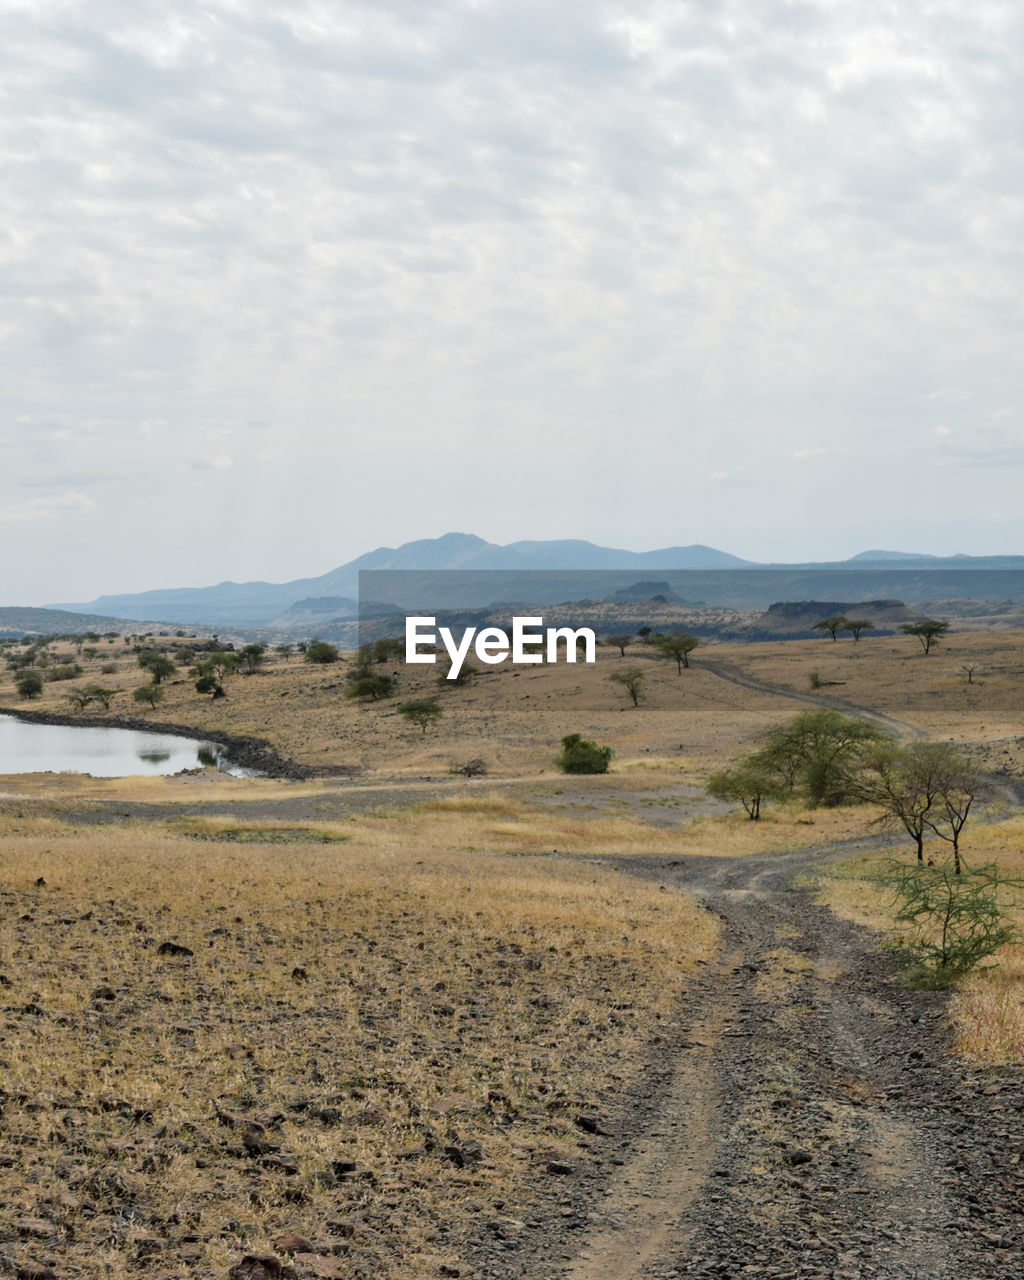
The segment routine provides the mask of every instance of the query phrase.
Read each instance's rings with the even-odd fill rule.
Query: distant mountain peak
[[[862,562],[901,561],[917,561],[934,560],[940,558],[934,555],[922,553],[911,553],[895,550],[871,549],[860,553],[849,558],[847,563]]]

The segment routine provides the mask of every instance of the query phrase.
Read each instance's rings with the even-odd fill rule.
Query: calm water
[[[249,771],[228,765],[222,758],[222,748],[216,744],[159,733],[117,728],[49,725],[25,722],[0,714],[0,774],[40,772],[72,772],[104,777],[165,775],[211,764],[227,773],[242,775]]]

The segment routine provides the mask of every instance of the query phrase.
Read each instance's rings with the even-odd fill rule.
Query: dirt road
[[[569,1230],[558,1231],[541,1209],[514,1263],[483,1258],[479,1280],[718,1280],[747,1277],[806,1280],[1018,1280],[1024,1273],[1024,1096],[1019,1070],[973,1067],[953,1056],[946,1019],[947,994],[906,990],[876,936],[817,905],[798,877],[830,861],[887,844],[876,838],[743,859],[601,859],[604,864],[698,895],[724,922],[720,956],[691,987],[675,1036],[663,1047],[658,1089],[606,1102],[616,1117],[604,1146],[593,1142],[591,1178],[603,1178],[603,1195],[594,1195],[594,1183],[558,1203]],[[832,699],[752,682],[750,686],[869,718],[904,739],[919,736],[914,727]],[[1015,808],[1024,801],[1021,783],[993,778],[996,790]],[[715,674],[747,684],[749,678],[719,663]]]
[[[952,1057],[945,1021],[946,995],[903,989],[875,936],[816,905],[809,890],[792,888],[793,876],[852,849],[848,846],[744,859],[621,859],[621,870],[698,894],[724,921],[721,955],[692,986],[678,1028],[665,1046],[658,1089],[607,1103],[610,1135],[591,1141],[592,1167],[581,1171],[583,1186],[536,1213],[513,1255],[484,1250],[473,1273],[480,1280],[660,1280],[675,1278],[769,1277],[782,1280],[1017,1280],[1024,1274],[1024,1099],[1019,1072],[973,1068]]]

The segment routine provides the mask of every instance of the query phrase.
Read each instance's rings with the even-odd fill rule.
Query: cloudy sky
[[[637,549],[700,541],[755,559],[829,558],[879,546],[936,552],[1024,552],[1023,330],[1024,9],[1004,0],[291,0],[0,0],[0,344],[0,604],[90,599],[100,592],[318,574],[372,547],[459,529],[495,540],[576,536]]]

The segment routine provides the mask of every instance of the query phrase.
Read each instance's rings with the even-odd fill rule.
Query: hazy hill
[[[572,586],[571,573],[582,570],[607,572],[607,591],[621,590],[656,571],[659,579],[671,577],[671,588],[681,598],[741,609],[763,609],[778,599],[872,599],[895,597],[914,603],[939,597],[1024,601],[1024,556],[938,557],[872,549],[845,561],[794,565],[757,565],[705,545],[677,546],[644,553],[605,547],[581,540],[520,541],[502,547],[471,534],[450,533],[438,538],[411,541],[397,548],[381,547],[319,576],[278,584],[261,581],[103,596],[86,604],[61,604],[54,608],[110,615],[132,620],[159,618],[181,625],[269,627],[285,614],[287,628],[341,615],[358,592],[360,570],[402,571],[405,596],[388,590],[379,597],[405,604],[417,585],[414,575],[458,570],[467,575],[460,589],[469,593],[445,603],[468,608],[500,599],[545,602],[525,575],[540,569],[551,573],[549,600],[574,600],[582,594]],[[311,600],[325,602],[319,607],[296,607]],[[501,573],[500,589],[487,575]],[[560,573],[566,576],[562,587],[555,581]],[[425,592],[430,582],[425,576],[420,585]],[[475,575],[477,584],[470,590],[469,577]],[[603,577],[588,594],[602,588]]]
[[[105,595],[88,604],[56,605],[60,608],[111,611],[128,618],[164,618],[178,623],[266,625],[303,599],[356,597],[360,570],[436,571],[441,570],[507,571],[511,570],[619,568],[623,569],[682,568],[705,569],[747,565],[742,559],[704,546],[666,548],[662,551],[634,552],[600,547],[586,541],[522,542],[503,547],[470,534],[450,533],[438,538],[413,541],[396,548],[378,548],[316,578],[303,578],[279,585],[260,581],[244,583],[225,582],[209,587],[156,590],[124,595]]]
[[[93,614],[66,611],[54,608],[14,607],[0,607],[0,635],[14,638],[44,635],[79,635],[91,633],[103,634],[109,632],[123,633],[158,629],[162,625],[158,623],[144,623],[140,626],[136,621]]]

